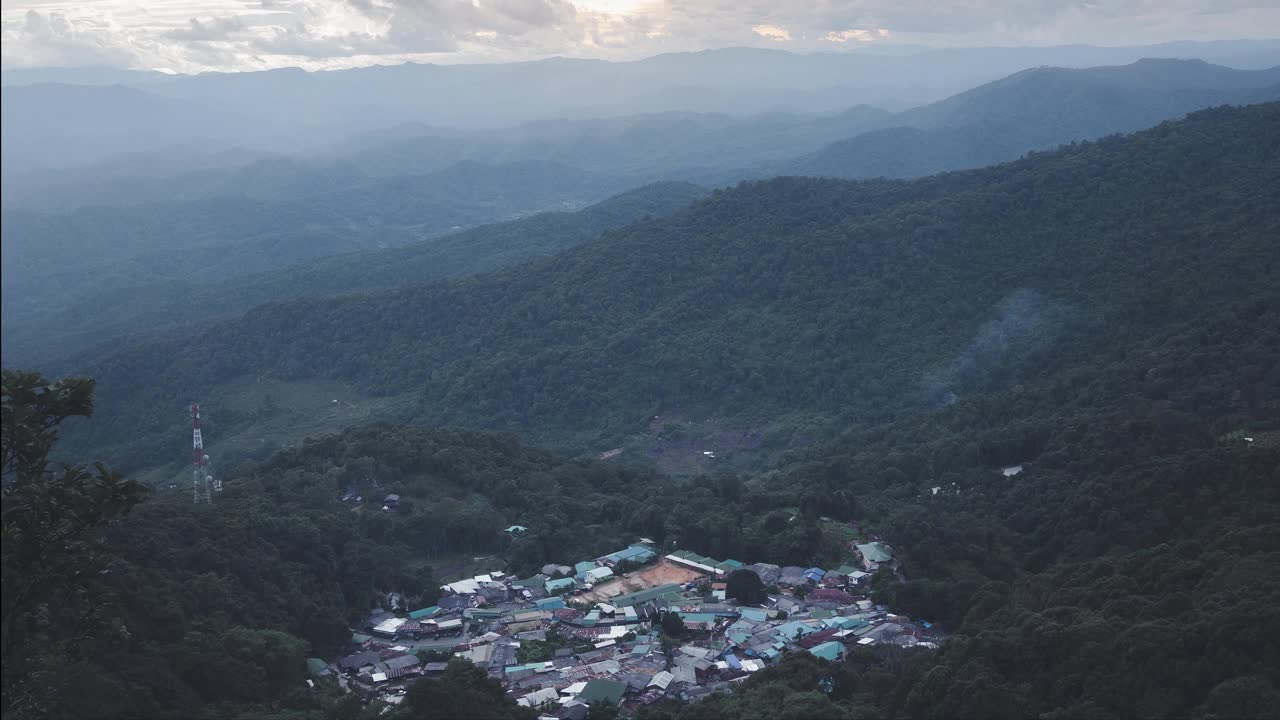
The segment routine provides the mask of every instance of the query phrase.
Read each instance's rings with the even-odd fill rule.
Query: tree
[[[751,605],[762,604],[767,599],[763,583],[757,574],[751,570],[739,569],[730,573],[727,579],[726,597],[737,600],[740,604]]]
[[[594,702],[589,705],[587,720],[616,720],[619,716],[619,711],[616,705],[608,702]]]
[[[450,661],[446,671],[439,680],[422,678],[409,687],[400,717],[409,718],[535,718],[536,711],[518,706],[504,691],[502,685],[473,664],[465,660],[455,659]]]
[[[684,626],[681,616],[676,612],[669,611],[663,613],[661,617],[661,626],[664,634],[674,638],[683,636]]]
[[[99,462],[91,469],[83,465],[62,465],[56,469],[49,459],[61,423],[68,418],[91,416],[94,381],[85,379],[47,380],[38,374],[4,370],[1,395],[2,463],[0,467],[2,530],[3,707],[6,714],[37,714],[58,691],[57,668],[77,659],[81,647],[104,622],[105,594],[89,582],[110,557],[100,531],[127,512],[144,497],[144,486],[109,470]],[[38,675],[44,678],[39,689],[31,680]]]

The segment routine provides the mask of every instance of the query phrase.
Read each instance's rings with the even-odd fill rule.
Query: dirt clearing
[[[705,576],[695,570],[676,565],[664,559],[657,564],[629,574],[623,577],[594,587],[592,591],[578,597],[592,603],[604,601],[617,596],[665,584],[684,584]]]

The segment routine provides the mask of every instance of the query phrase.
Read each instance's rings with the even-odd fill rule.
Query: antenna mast
[[[198,404],[192,403],[191,410],[193,429],[193,485],[194,503],[211,503],[211,492],[219,492],[223,489],[221,481],[214,478],[209,462],[209,456],[204,453],[200,422],[200,409]]]

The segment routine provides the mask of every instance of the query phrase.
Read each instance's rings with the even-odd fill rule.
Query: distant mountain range
[[[745,185],[663,219],[643,222],[548,259],[469,279],[346,298],[269,305],[186,339],[132,347],[83,367],[99,380],[99,419],[79,442],[92,444],[119,463],[149,463],[165,435],[181,436],[177,421],[154,417],[150,409],[174,397],[218,397],[226,383],[245,376],[301,383],[319,380],[353,383],[369,396],[406,395],[417,399],[410,415],[418,421],[517,431],[563,446],[586,449],[617,442],[658,415],[704,417],[742,430],[794,416],[876,415],[939,403],[1082,361],[1122,336],[1129,342],[1220,305],[1274,289],[1280,201],[1280,103],[1207,111],[1138,134],[1068,147],[997,167],[901,182],[786,178]]]
[[[411,121],[467,129],[498,129],[530,121],[595,118],[670,112],[751,114],[773,112],[835,112],[859,103],[896,110],[930,102],[1032,66],[1082,67],[1123,64],[1145,57],[1196,58],[1243,69],[1280,65],[1280,41],[1264,40],[1106,48],[1087,46],[952,49],[899,54],[864,52],[797,54],[776,50],[739,48],[668,54],[628,63],[554,58],[537,62],[447,66],[410,64],[310,73],[295,69],[189,76],[94,70],[5,70],[6,106],[21,97],[21,112],[5,111],[3,137],[24,139],[21,146],[5,140],[6,163],[11,169],[86,165],[113,154],[193,141],[287,152],[309,151],[346,134],[380,130]],[[135,126],[122,121],[121,107],[148,108]]]
[[[1063,143],[1139,129],[1205,106],[1280,99],[1280,69],[1236,70],[1199,61],[1146,60],[1124,66],[1082,69],[1040,68],[1028,70],[930,105],[895,114],[862,105],[838,114],[733,116],[679,113],[529,124],[504,133],[457,134],[421,125],[400,126],[385,143],[377,135],[357,137],[319,158],[182,153],[196,162],[223,166],[167,176],[147,171],[166,163],[164,153],[132,156],[120,167],[105,165],[76,184],[51,187],[5,182],[4,299],[5,339],[18,342],[5,356],[63,360],[92,343],[190,321],[155,310],[184,287],[194,296],[209,291],[209,318],[245,310],[253,304],[299,296],[300,281],[241,278],[279,269],[285,279],[313,276],[306,264],[317,258],[420,242],[453,230],[548,210],[574,209],[654,179],[687,177],[711,186],[779,175],[911,177],[1002,162]],[[304,292],[313,298],[356,289],[399,287],[416,281],[395,271],[374,282],[362,263],[345,256],[324,280]],[[481,244],[469,265],[462,246],[454,247],[448,267],[493,270],[493,248]],[[563,240],[499,255],[518,262],[586,240],[582,233],[569,233]],[[48,212],[60,204],[101,203],[69,212]],[[444,275],[430,272],[415,280],[421,283]],[[107,307],[121,311],[113,318],[103,317]]]
[[[1080,69],[1034,68],[923,107],[896,114],[883,129],[838,142],[790,164],[770,168],[766,174],[826,175],[840,177],[911,177],[1011,160],[1031,150],[1044,150],[1065,143],[1144,128],[1198,109],[1223,104],[1248,104],[1280,99],[1280,66],[1262,70],[1236,70],[1195,60],[1146,60],[1123,66]]]

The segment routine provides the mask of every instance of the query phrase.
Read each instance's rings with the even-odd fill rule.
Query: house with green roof
[[[560,578],[562,579],[549,580],[544,584],[544,588],[548,595],[555,595],[570,591],[575,587],[575,581],[571,578]]]
[[[816,657],[830,661],[837,661],[844,655],[845,649],[841,643],[834,641],[828,641],[809,649],[808,652]]]
[[[718,621],[718,616],[710,613],[680,612],[679,614],[686,627],[692,625],[707,628],[714,625]]]
[[[873,572],[878,568],[881,563],[886,563],[892,561],[893,557],[892,550],[887,546],[880,542],[870,542],[872,543],[860,544],[856,546],[863,558],[863,565],[867,572]]]
[[[412,620],[421,620],[430,618],[441,612],[441,608],[438,606],[433,606],[409,612],[409,618]]]
[[[616,681],[604,679],[594,679],[587,682],[582,691],[575,697],[578,701],[589,705],[597,703],[602,703],[617,706],[626,691],[627,685]]]
[[[788,641],[799,638],[817,631],[817,629],[811,625],[802,621],[790,621],[778,626],[774,631],[774,636],[780,639]]]
[[[667,555],[666,559],[680,565],[714,575],[720,575],[726,572],[720,565],[719,561],[688,551],[681,550]]]
[[[539,611],[547,611],[565,608],[565,603],[561,597],[556,596],[547,598],[536,600],[535,605]]]
[[[657,599],[668,593],[675,593],[679,597],[680,586],[675,584],[665,584],[630,593],[615,596],[609,603],[616,607],[626,607],[643,604]]]

